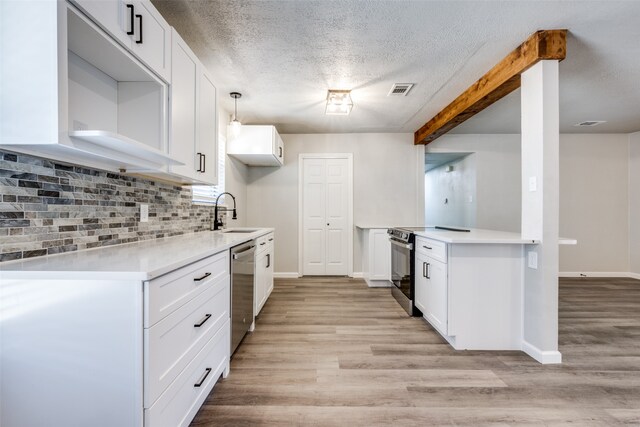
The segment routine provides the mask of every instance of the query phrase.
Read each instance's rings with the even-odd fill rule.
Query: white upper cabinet
[[[0,45],[0,58],[12,67],[3,67],[0,82],[0,109],[2,116],[0,123],[0,144],[5,149],[100,169],[134,172],[165,170],[176,161],[168,155],[168,84],[151,71],[116,40],[71,4],[64,2],[43,2],[34,7],[31,2],[15,1],[1,1],[0,28],[10,37]],[[117,20],[106,6],[98,1],[92,8],[114,26]]]
[[[245,164],[252,166],[282,166],[284,159],[284,147],[283,142],[275,127],[270,125],[243,125],[239,135],[235,138],[228,138],[227,154],[238,159]]]
[[[171,166],[170,172],[188,183],[217,184],[217,130],[216,89],[211,77],[195,55],[174,29],[172,35],[172,68],[173,82],[171,86],[171,134],[169,148],[170,155],[185,165]]]
[[[101,27],[125,47],[133,52],[135,56],[167,82],[171,81],[171,28],[149,0],[135,0],[131,1],[115,0],[72,0],[76,5]]]

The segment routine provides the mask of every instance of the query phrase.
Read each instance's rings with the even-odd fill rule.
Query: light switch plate
[[[531,252],[528,252],[528,267],[533,269],[537,269],[538,265],[537,267],[538,262],[537,253],[533,251],[529,251]]]
[[[148,222],[149,218],[149,213],[148,204],[140,204],[140,222]]]
[[[533,177],[529,177],[529,190],[530,192],[534,192],[537,191],[537,180],[536,176],[531,176]]]

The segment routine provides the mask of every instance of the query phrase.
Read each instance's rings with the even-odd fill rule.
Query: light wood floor
[[[368,289],[363,281],[352,279],[305,279],[301,280],[278,280],[273,293],[258,319],[255,332],[247,337],[232,360],[230,377],[218,383],[193,422],[192,426],[401,426],[462,425],[558,425],[595,426],[640,425],[640,282],[632,279],[562,279],[560,289],[560,347],[564,364],[542,366],[521,352],[453,351],[424,320],[407,317],[386,289]]]

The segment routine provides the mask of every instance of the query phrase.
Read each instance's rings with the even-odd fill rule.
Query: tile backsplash
[[[0,261],[4,261],[139,241],[209,230],[212,214],[212,207],[192,204],[190,186],[182,187],[135,177],[63,164],[40,158],[0,151]],[[140,204],[149,204],[149,222],[140,223]]]

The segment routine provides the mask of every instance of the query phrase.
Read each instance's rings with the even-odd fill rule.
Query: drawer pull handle
[[[259,244],[261,245],[261,246],[266,244],[266,242],[263,242]]]
[[[273,238],[269,238],[268,241],[273,241],[274,239]]]
[[[138,40],[136,40],[137,45],[138,44],[142,44],[143,42],[143,26],[142,15],[138,14],[135,15],[135,16],[139,21],[139,31],[140,31]]]
[[[211,368],[206,368],[203,376],[200,380],[200,381],[195,384],[194,383],[194,387],[201,387],[204,382],[212,370]]]
[[[129,9],[130,15],[130,29],[131,30],[127,31],[127,35],[133,35],[134,33],[134,7],[132,4],[128,4],[125,6]]]
[[[202,326],[210,319],[212,315],[210,314],[206,314],[205,316],[199,323],[195,324],[194,323],[194,327],[198,328]]]
[[[194,281],[197,282],[201,281],[210,276],[211,276],[212,273],[209,272],[205,273],[202,277],[198,278],[194,278]]]
[[[425,245],[423,245],[423,248],[430,250],[432,250],[432,247],[429,247]]]

